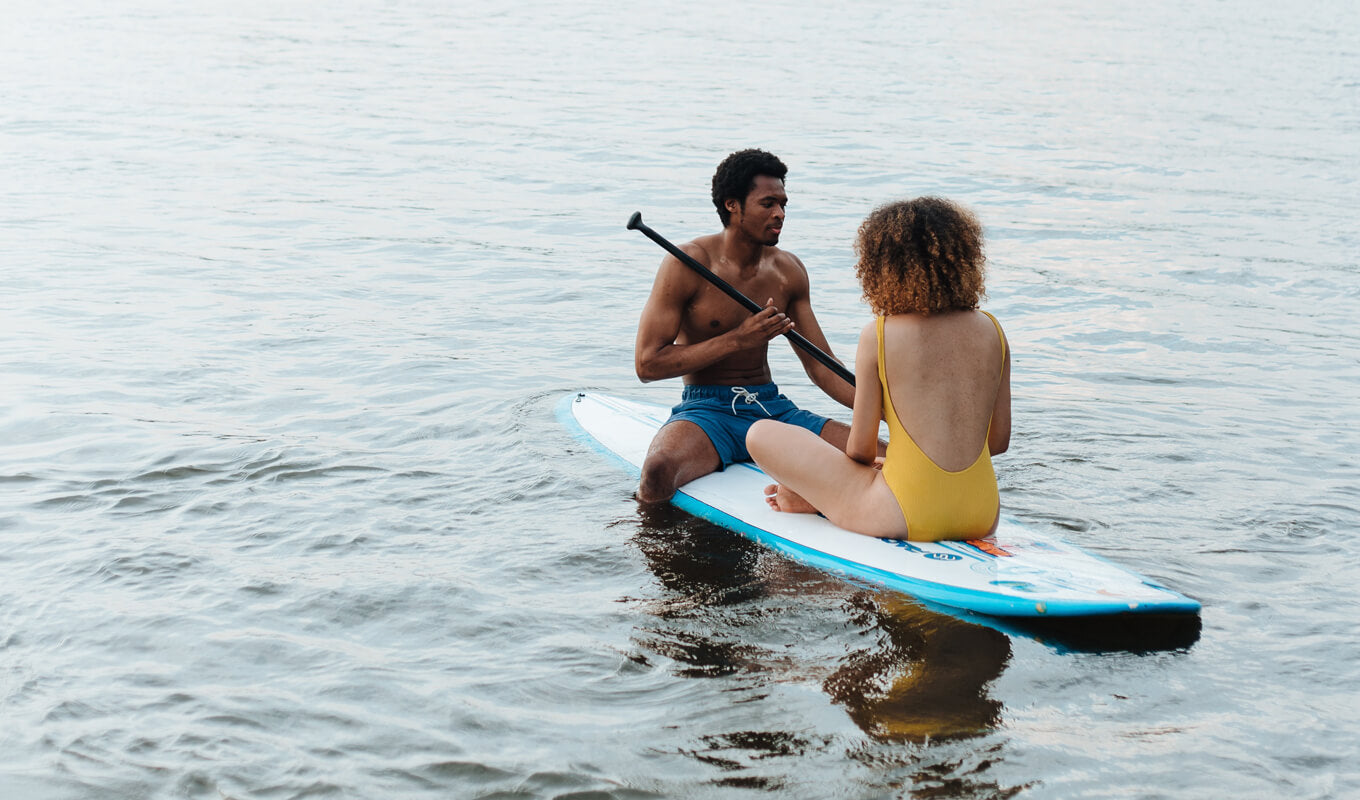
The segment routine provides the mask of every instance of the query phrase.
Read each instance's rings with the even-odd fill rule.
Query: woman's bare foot
[[[788,513],[818,513],[817,509],[797,493],[779,484],[770,484],[764,488],[765,501],[773,510]]]

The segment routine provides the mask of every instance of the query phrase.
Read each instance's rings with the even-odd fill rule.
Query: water
[[[0,377],[0,754],[0,796],[18,798],[573,797],[1342,797],[1360,794],[1357,619],[1360,290],[1360,15],[1353,4],[1009,4],[952,0],[941,7],[578,3],[117,3],[11,3],[0,31]],[[990,300],[1015,349],[1015,440],[998,464],[1007,511],[1202,600],[1203,632],[1188,648],[1082,654],[929,611],[898,595],[861,590],[674,511],[639,511],[626,478],[563,431],[552,412],[562,394],[583,387],[672,403],[678,382],[639,386],[631,370],[633,329],[661,251],[622,225],[635,209],[673,240],[716,230],[706,182],[725,153],[755,144],[790,164],[787,245],[811,267],[818,315],[836,351],[848,357],[866,314],[850,271],[853,230],[877,202],[940,193],[972,206],[989,230]],[[772,360],[777,379],[807,408],[834,414],[783,349]]]

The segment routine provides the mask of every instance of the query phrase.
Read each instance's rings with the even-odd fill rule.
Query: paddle
[[[642,221],[641,212],[635,212],[630,218],[627,224],[628,230],[638,230],[697,273],[744,307],[753,313],[759,313],[762,308],[720,277],[660,235]],[[783,334],[795,345],[802,349],[851,385],[855,385],[854,374],[795,330],[791,330]]]

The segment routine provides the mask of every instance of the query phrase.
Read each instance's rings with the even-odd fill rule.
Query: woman
[[[767,502],[778,511],[820,512],[838,526],[867,535],[922,541],[977,538],[994,532],[999,514],[999,495],[990,456],[1006,451],[1010,434],[1010,357],[1004,334],[993,316],[976,308],[984,290],[984,257],[980,225],[970,212],[944,199],[927,197],[886,205],[874,211],[860,227],[856,244],[858,278],[877,319],[861,332],[856,359],[856,391],[849,439],[844,453],[808,431],[774,421],[759,421],[748,431],[747,446],[755,462],[778,483],[766,488]],[[886,418],[891,438],[880,470],[876,468],[879,421]]]

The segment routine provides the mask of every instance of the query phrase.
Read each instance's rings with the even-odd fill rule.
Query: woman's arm
[[[879,452],[878,434],[880,421],[883,415],[881,386],[878,375],[877,329],[875,320],[863,328],[859,339],[855,363],[856,382],[851,427],[846,446],[846,454],[856,461],[871,466]]]
[[[1002,338],[1006,345],[1001,378],[992,414],[987,445],[991,455],[999,455],[1008,449],[1011,431],[1011,389],[1010,385],[1011,367],[1011,353],[1009,344],[1003,333]]]

